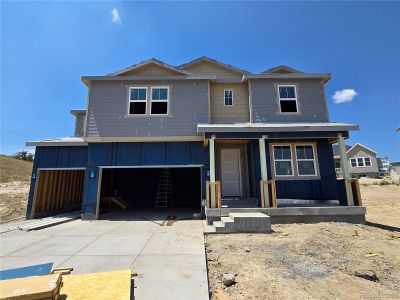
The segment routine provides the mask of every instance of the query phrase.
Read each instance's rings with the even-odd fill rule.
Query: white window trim
[[[130,88],[129,86],[128,105],[128,116],[143,116],[147,115],[147,111],[148,105],[147,106],[148,98],[148,88],[143,86],[131,86]],[[130,106],[132,102],[135,103],[145,103],[145,113],[143,114],[131,114],[130,111]],[[146,99],[144,100],[131,100],[131,90],[134,89],[144,89],[146,92]]]
[[[279,84],[278,87],[277,91],[278,95],[279,111],[280,114],[289,115],[295,115],[300,114],[298,103],[298,99],[297,86],[294,84]],[[281,101],[292,101],[295,100],[296,104],[296,112],[282,112],[281,105]],[[283,87],[294,87],[295,94],[295,98],[281,98],[280,95],[280,88]]]
[[[273,144],[272,147],[273,165],[275,178],[276,177],[294,177],[295,169],[294,171],[293,156],[292,145],[290,144]],[[277,175],[276,170],[275,161],[289,161],[291,162],[291,166],[292,174],[290,175]],[[280,147],[282,146],[289,146],[290,150],[291,158],[289,159],[275,159],[275,155],[274,148],[276,147]]]
[[[350,166],[353,168],[357,168],[355,167],[360,168],[371,167],[372,165],[372,158],[370,157],[355,157],[350,159]],[[368,165],[366,165],[365,159],[368,158],[369,158],[370,162],[370,164]],[[358,159],[362,159],[363,165],[359,165]],[[352,166],[352,163],[351,165],[352,160],[355,160],[356,164],[356,166]]]
[[[224,89],[223,100],[224,98],[224,106],[229,107],[233,106],[234,104],[234,96],[233,89]],[[232,104],[230,105],[226,105],[225,96],[225,92],[227,91],[231,91],[232,95]]]
[[[296,163],[297,172],[297,176],[301,177],[318,176],[316,165],[315,144],[295,144],[294,147],[295,147]],[[313,153],[313,159],[299,159],[297,156],[297,146],[311,146]],[[313,161],[314,170],[314,174],[305,174],[301,175],[299,172],[298,161]]]
[[[169,86],[151,86],[150,101],[150,115],[155,116],[164,116],[169,115],[169,107],[170,91]],[[167,112],[164,114],[155,114],[151,113],[152,107],[152,103],[155,102],[161,103],[166,102],[167,104]],[[153,93],[153,89],[167,89],[167,99],[157,100],[153,100],[152,97]]]

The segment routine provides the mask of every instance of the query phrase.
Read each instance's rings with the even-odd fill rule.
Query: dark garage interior
[[[162,209],[189,209],[195,211],[200,211],[201,207],[201,168],[175,167],[173,168],[103,168],[102,173],[100,200],[100,212],[120,210]]]

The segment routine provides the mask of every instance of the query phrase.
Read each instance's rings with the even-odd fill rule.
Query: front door
[[[222,197],[241,197],[241,181],[240,170],[241,169],[240,162],[240,149],[221,149],[221,165]]]

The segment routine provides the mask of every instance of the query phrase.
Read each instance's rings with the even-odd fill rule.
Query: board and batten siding
[[[208,84],[206,80],[189,81],[181,80],[179,81],[137,81],[133,82],[123,81],[94,81],[91,85],[89,95],[89,100],[86,136],[91,138],[112,137],[165,137],[194,136],[198,135],[196,127],[198,123],[208,123]],[[136,116],[128,115],[128,91],[130,86],[169,86],[169,114],[165,116],[139,115]],[[147,110],[150,111],[150,101],[149,99]],[[148,97],[150,99],[150,89]]]
[[[253,122],[329,122],[329,118],[326,104],[324,87],[321,81],[313,79],[304,79],[288,80],[283,79],[278,81],[269,79],[257,79],[255,80],[251,80],[251,89]],[[278,86],[281,84],[291,84],[296,85],[297,95],[298,114],[281,114],[279,109]]]
[[[247,84],[239,83],[210,83],[210,101],[211,119],[211,123],[234,123],[249,122],[249,101],[248,88]],[[225,106],[224,99],[224,89],[231,89],[233,92],[233,106]]]

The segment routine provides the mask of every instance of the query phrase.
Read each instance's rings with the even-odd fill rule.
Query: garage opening
[[[101,182],[99,212],[122,210],[130,211],[134,210],[173,209],[187,209],[196,212],[200,212],[201,208],[201,167],[170,167],[168,168],[102,168]]]
[[[85,169],[53,169],[51,170],[38,170],[32,211],[32,218],[37,218],[55,215],[57,214],[80,210],[82,209],[83,195],[85,175]]]

